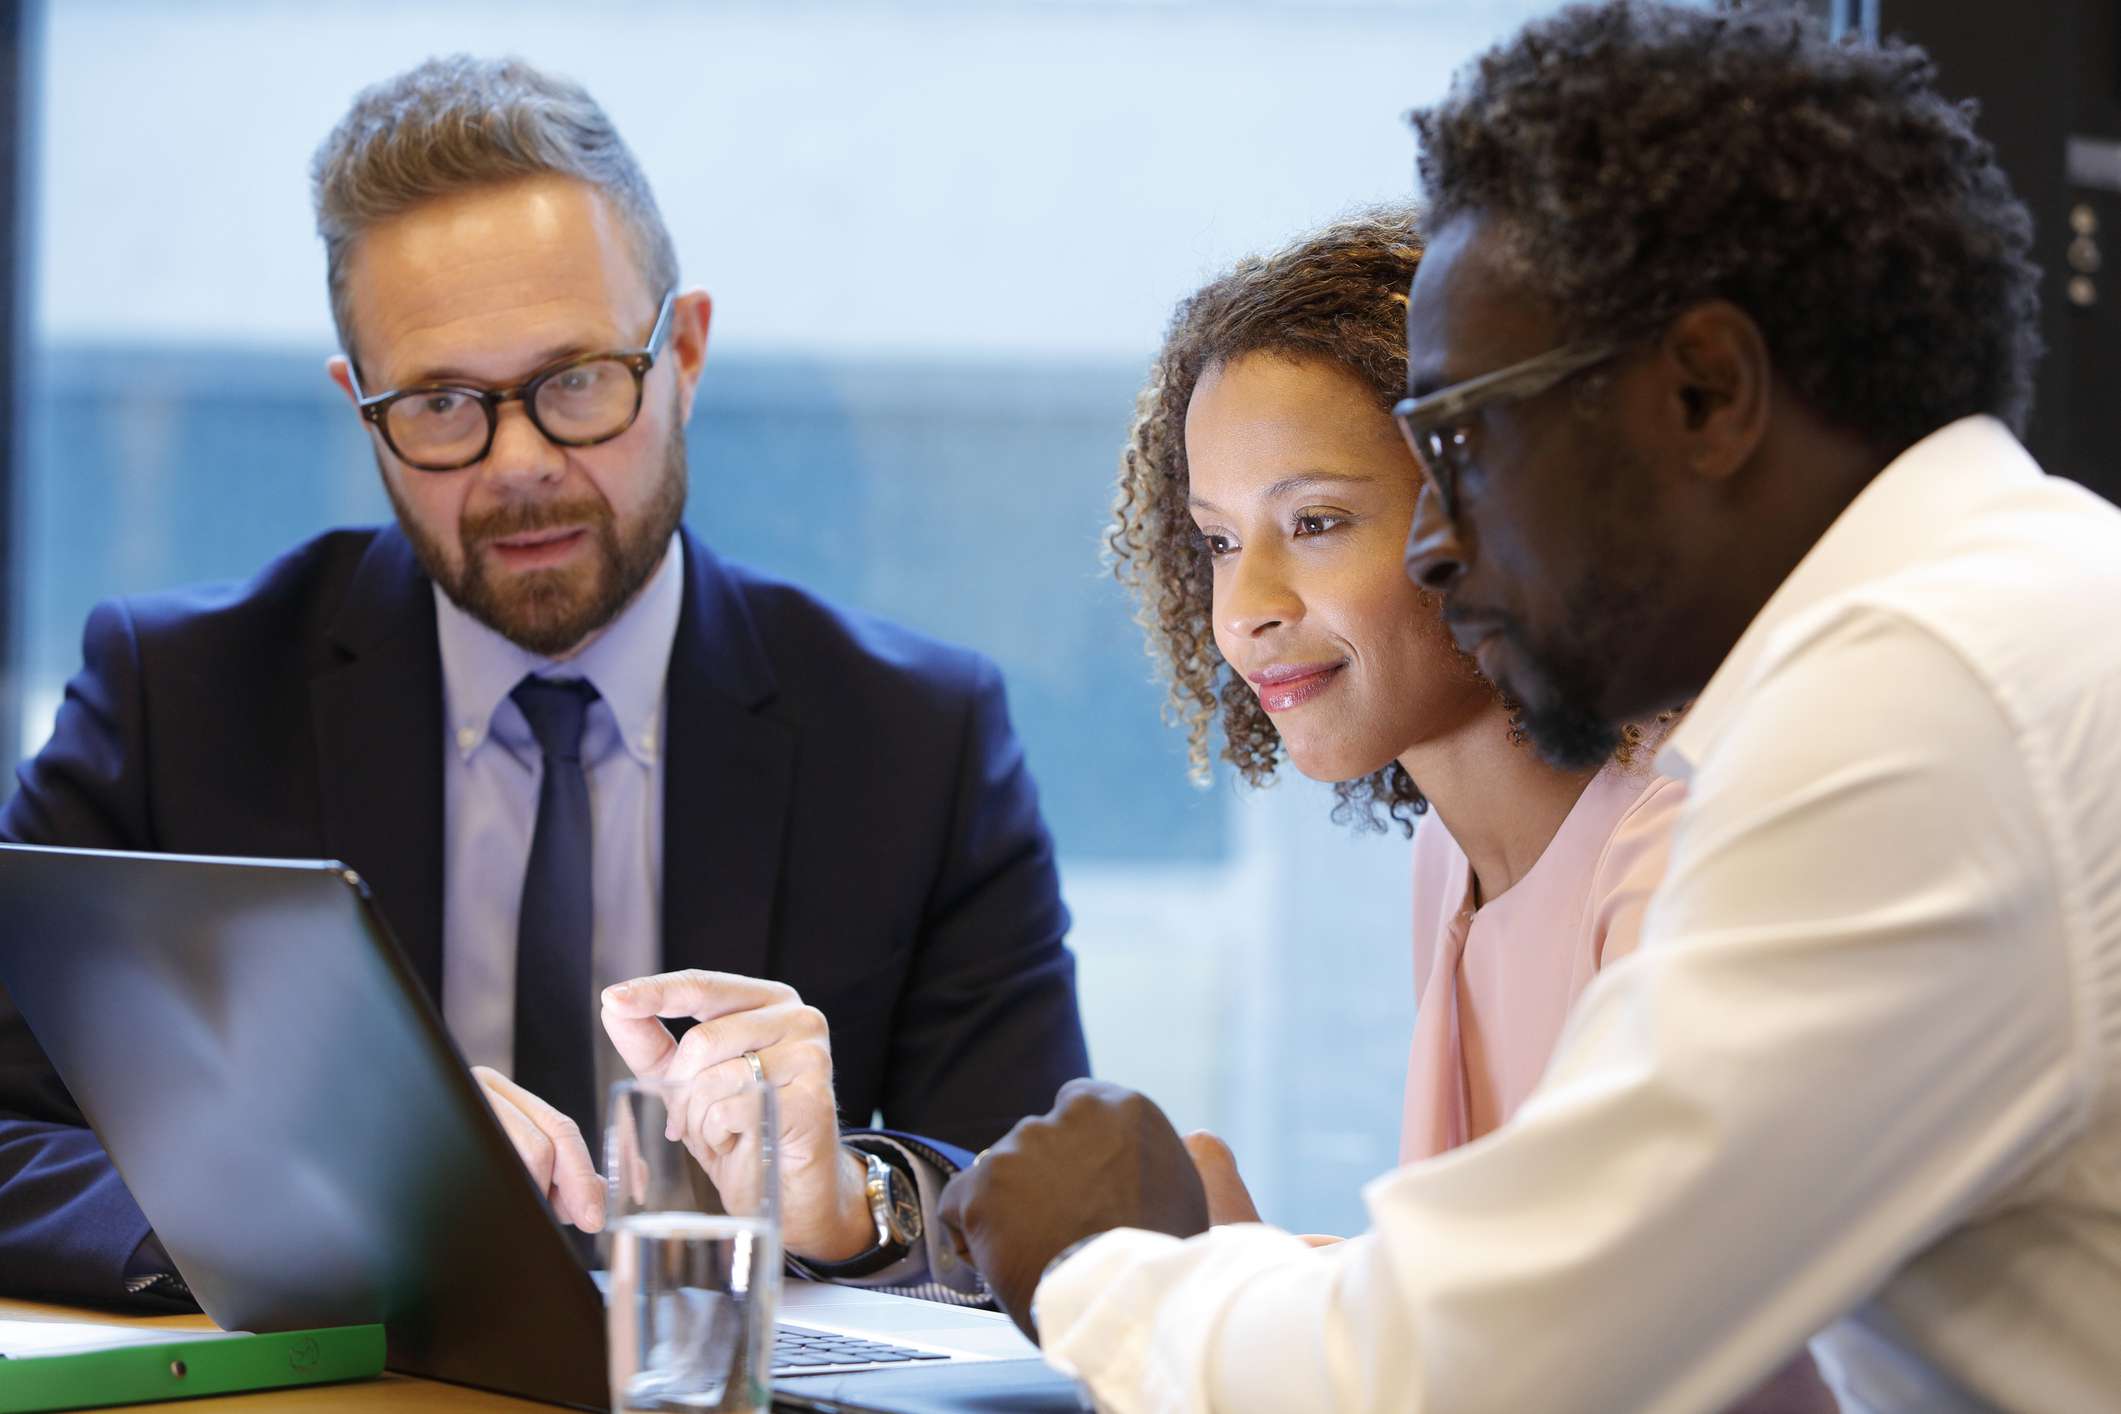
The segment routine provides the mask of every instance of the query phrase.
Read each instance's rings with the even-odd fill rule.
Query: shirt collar
[[[1957,533],[1974,504],[1996,488],[2044,475],[2009,430],[1992,416],[1980,415],[1959,419],[1916,442],[1887,465],[1842,512],[1767,601],[1666,740],[1655,761],[1658,772],[1686,781],[1743,705],[1763,660],[1784,629],[1819,604],[1924,559],[1944,537]]]
[[[660,749],[660,717],[669,662],[683,601],[682,538],[674,531],[662,562],[630,604],[578,655],[561,661],[530,652],[470,616],[435,585],[434,593],[445,700],[453,747],[466,760],[489,739],[494,713],[524,676],[534,673],[557,678],[588,679],[610,712],[625,750],[644,766],[653,766]]]

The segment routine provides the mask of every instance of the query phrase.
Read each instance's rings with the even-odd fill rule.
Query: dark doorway
[[[2121,252],[2121,7],[2108,0],[2042,0],[2030,6],[2003,6],[1988,0],[1871,0],[1881,32],[1919,42],[1938,63],[1945,92],[1980,102],[1979,130],[1993,143],[2017,191],[2032,210],[2042,282],[2042,330],[2046,345],[2028,443],[2047,470],[2072,477],[2121,502]]]

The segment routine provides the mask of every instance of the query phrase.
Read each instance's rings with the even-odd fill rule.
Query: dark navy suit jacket
[[[889,1125],[975,1150],[1051,1103],[1060,1084],[1088,1072],[1051,844],[993,666],[977,655],[829,606],[800,589],[725,564],[686,533],[684,602],[668,672],[663,921],[664,967],[701,967],[785,980],[829,1018],[842,1123],[865,1126],[879,1110]],[[20,788],[0,812],[0,836],[16,842],[239,856],[339,858],[364,876],[413,968],[439,1000],[443,941],[443,695],[431,586],[395,527],[332,532],[297,548],[241,587],[172,592],[99,604],[85,628],[83,669],[69,686],[50,744],[19,772]],[[0,1291],[110,1301],[148,1225],[21,1019],[0,993]]]

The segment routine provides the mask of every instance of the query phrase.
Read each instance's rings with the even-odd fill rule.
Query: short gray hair
[[[678,275],[676,252],[645,176],[603,109],[581,86],[515,59],[487,60],[461,54],[436,58],[363,90],[314,155],[311,176],[317,228],[325,243],[332,315],[343,350],[353,355],[353,324],[346,283],[350,251],[358,237],[376,224],[437,198],[539,175],[560,175],[584,182],[611,202],[630,232],[636,261],[653,298],[676,286]]]

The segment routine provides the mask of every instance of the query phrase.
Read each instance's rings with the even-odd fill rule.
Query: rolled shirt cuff
[[[1115,1229],[1067,1255],[1047,1272],[1034,1293],[1032,1315],[1048,1362],[1088,1384],[1102,1409],[1122,1414],[1137,1410],[1207,1412],[1218,1381],[1214,1362],[1224,1323],[1234,1307],[1271,1286],[1275,1311],[1299,1323],[1266,1343],[1260,1374],[1303,1398],[1276,1406],[1276,1395],[1264,1390],[1256,1408],[1301,1407],[1322,1388],[1315,1345],[1293,1337],[1306,1325],[1318,1328],[1326,1306],[1315,1284],[1297,1275],[1310,1272],[1330,1287],[1338,1255],[1319,1251],[1286,1232],[1259,1223],[1220,1226],[1190,1240],[1134,1229]],[[1282,1380],[1266,1365],[1288,1365]]]

